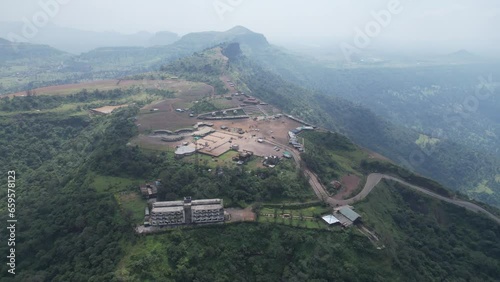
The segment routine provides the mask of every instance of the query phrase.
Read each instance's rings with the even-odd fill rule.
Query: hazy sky
[[[24,18],[31,19],[42,9],[41,3],[59,1],[68,3],[60,5],[59,11],[50,17],[51,23],[87,30],[100,31],[118,31],[124,33],[143,31],[155,32],[161,30],[167,30],[182,34],[195,31],[218,30],[226,30],[236,25],[242,25],[254,31],[265,34],[271,42],[297,38],[316,38],[321,37],[336,38],[353,37],[355,28],[364,29],[373,18],[371,13],[386,9],[391,1],[399,2],[402,9],[401,13],[393,14],[390,22],[377,36],[378,40],[414,42],[421,42],[452,40],[470,42],[481,45],[498,44],[500,37],[500,0],[324,0],[311,1],[287,0],[184,0],[175,1],[163,0],[3,0],[0,3],[0,21],[20,21]]]

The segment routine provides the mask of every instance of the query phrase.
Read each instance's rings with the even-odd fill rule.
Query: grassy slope
[[[450,204],[445,203],[421,195],[400,185],[381,182],[364,201],[355,205],[357,209],[363,216],[364,223],[373,228],[379,235],[386,248],[387,255],[393,258],[395,266],[405,272],[416,281],[433,281],[437,280],[458,281],[493,281],[500,276],[500,247],[500,226],[488,219]]]
[[[147,205],[146,201],[138,191],[138,186],[144,182],[144,180],[110,176],[96,175],[92,184],[92,187],[99,193],[107,194],[112,193],[119,205],[124,215],[131,218],[134,223],[138,224],[142,224],[144,220],[144,209]]]

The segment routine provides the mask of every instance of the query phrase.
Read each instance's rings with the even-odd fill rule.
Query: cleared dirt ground
[[[256,121],[252,119],[213,121],[215,130],[222,131],[220,126],[227,126],[229,131],[232,136],[238,136],[238,139],[232,140],[232,144],[238,144],[241,150],[246,150],[251,151],[258,156],[281,155],[283,151],[281,147],[279,152],[274,149],[276,146],[266,141],[276,141],[283,144],[288,144],[288,131],[302,125],[301,124],[285,117],[276,119]],[[238,134],[237,132],[241,128],[245,133],[243,134]],[[258,139],[263,139],[262,143],[258,143]],[[231,144],[226,144],[228,150]]]
[[[341,178],[342,187],[338,193],[333,197],[336,199],[342,199],[347,196],[348,196],[354,192],[358,186],[361,180],[359,176],[352,174],[350,175],[346,175]]]
[[[136,145],[142,148],[151,150],[162,151],[174,151],[175,149],[175,145],[165,142],[161,140],[161,137],[152,137],[144,135],[138,135],[129,141],[130,146],[131,145]],[[180,144],[183,142],[178,142],[175,144]]]
[[[85,89],[91,91],[98,89],[101,91],[122,88],[128,88],[132,86],[136,86],[148,88],[165,89],[171,89],[174,91],[178,91],[179,95],[191,95],[189,94],[197,95],[197,90],[204,92],[209,89],[210,93],[213,93],[213,87],[203,83],[199,83],[191,82],[179,79],[168,79],[164,80],[104,80],[72,84],[67,84],[44,87],[34,89],[35,95],[64,95],[73,94]],[[6,95],[7,96],[25,96],[27,92],[23,91],[24,92],[18,92]]]
[[[232,120],[212,121],[214,124],[214,128],[219,128],[224,125],[230,128],[240,128],[251,136],[255,135],[254,137],[258,138],[267,139],[273,139],[279,143],[288,144],[288,131],[303,125],[295,121],[289,119],[285,117],[281,117],[281,118],[257,121],[252,119]]]
[[[190,127],[197,122],[196,118],[190,117],[188,112],[177,112],[176,110],[178,105],[184,102],[185,100],[178,98],[172,98],[148,105],[141,109],[140,113],[137,118],[136,124],[138,125],[139,132],[143,133],[147,131],[162,129],[166,129],[174,131],[181,128]]]
[[[221,133],[225,133],[233,138],[229,144],[226,140],[220,141],[225,144],[213,144],[209,141],[211,147],[221,146],[216,149],[211,151],[213,155],[217,156],[229,150],[231,145],[235,144],[239,145],[240,150],[246,150],[251,151],[258,156],[263,156],[276,155],[281,156],[283,149],[281,147],[279,152],[275,150],[275,145],[266,141],[274,141],[284,144],[288,144],[288,131],[302,125],[285,117],[274,119],[256,121],[252,119],[230,120],[222,120],[210,121],[215,125],[212,127]],[[151,130],[163,129],[174,130],[191,126],[200,121],[194,117],[190,118],[187,112],[180,113],[175,111],[174,105],[176,99],[169,99],[160,103],[149,105],[145,108],[145,112],[138,117],[139,130],[142,134],[131,142],[145,148],[165,150],[173,150],[176,146],[180,145],[184,142],[194,142],[193,138],[188,134],[182,141],[174,142],[164,142],[158,137],[153,137],[147,136]],[[240,128],[246,133],[242,134],[236,133]],[[159,110],[151,113],[149,109],[157,108]],[[229,130],[222,130],[220,126],[227,126]],[[263,139],[262,143],[258,142],[257,139]],[[209,136],[206,137],[211,140],[214,138]],[[169,147],[172,149],[162,148],[164,147]],[[205,141],[201,141],[203,145]]]
[[[248,207],[244,209],[230,208],[225,209],[225,211],[229,213],[231,218],[229,222],[253,221],[255,221],[256,217],[255,213],[251,210],[251,207]]]
[[[110,106],[106,106],[98,108],[92,109],[93,111],[98,112],[104,114],[108,114],[112,112],[113,110],[124,107],[129,106],[125,104],[124,105]]]
[[[158,86],[169,90],[176,91],[175,98],[170,98],[147,105],[141,109],[136,123],[138,126],[139,132],[143,133],[147,131],[161,129],[175,130],[193,126],[198,120],[194,117],[189,117],[189,111],[177,112],[176,109],[184,109],[192,105],[193,102],[200,100],[204,97],[211,95],[214,88],[206,84],[182,81],[180,82],[177,81],[170,84],[168,81],[161,81],[162,85]]]
[[[102,90],[107,90],[111,89],[120,88],[117,84],[119,80],[104,80],[100,81],[97,81],[81,83],[73,84],[67,84],[38,88],[34,89],[36,95],[66,95],[70,94],[75,93],[84,89],[91,90],[97,89]],[[18,92],[6,95],[11,97],[14,96],[25,96],[27,92],[23,91],[24,92]]]

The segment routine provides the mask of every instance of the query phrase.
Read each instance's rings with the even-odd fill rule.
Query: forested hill
[[[236,26],[224,32],[200,32],[187,34],[171,45],[192,49],[203,50],[201,49],[209,48],[222,43],[238,42],[239,44],[247,46],[251,48],[264,48],[270,46],[264,35],[254,32],[242,26]]]
[[[394,123],[374,113],[364,106],[351,102],[339,97],[328,96],[316,91],[308,90],[297,86],[264,69],[245,59],[240,59],[231,65],[252,92],[256,96],[285,109],[294,115],[332,130],[337,130],[349,136],[355,142],[365,147],[385,155],[397,163],[431,178],[438,180],[448,187],[465,193],[472,197],[493,205],[500,206],[500,184],[498,180],[500,161],[493,155],[478,151],[449,139],[444,139],[435,144],[421,144],[414,142],[420,138],[420,132]],[[473,193],[477,188],[486,183],[495,193]]]
[[[223,71],[218,67],[208,68],[211,64],[211,56],[207,55],[208,50],[193,57],[186,57],[164,67],[163,69],[185,75],[191,79],[199,79],[208,82],[212,76],[217,79],[223,73],[238,78],[236,82],[241,90],[246,91],[259,98],[278,107],[291,114],[315,124],[347,135],[356,143],[380,153],[388,157],[397,163],[428,177],[435,179],[451,189],[465,193],[472,197],[493,205],[500,206],[500,183],[496,179],[500,165],[498,160],[490,155],[478,152],[451,140],[443,140],[436,144],[428,144],[424,147],[414,141],[419,139],[420,133],[387,120],[361,105],[337,96],[327,95],[317,90],[312,90],[296,85],[259,64],[254,60],[247,57],[242,47],[242,54],[230,60],[227,69]],[[499,192],[490,194],[472,192],[485,181],[493,191]]]
[[[329,97],[339,97],[369,109],[377,115],[397,127],[393,142],[381,142],[377,140],[380,134],[368,139],[354,134],[349,134],[356,142],[384,154],[400,164],[411,165],[414,170],[440,181],[448,186],[462,191],[472,197],[498,206],[500,197],[500,138],[500,125],[498,113],[500,109],[500,100],[498,96],[500,70],[498,61],[487,62],[462,51],[430,63],[403,65],[393,62],[382,65],[358,65],[342,67],[295,54],[282,48],[270,47],[245,53],[253,62],[293,83],[321,93]],[[326,111],[330,111],[328,102],[325,101]],[[470,60],[463,60],[464,56]]]
[[[188,159],[176,160],[172,151],[157,151],[165,148],[144,149],[132,143],[139,133],[137,121],[141,108],[184,93],[137,87],[123,89],[82,91],[66,95],[40,95],[0,99],[0,171],[16,170],[16,277],[7,272],[8,264],[0,264],[0,281],[298,281],[496,281],[500,271],[500,225],[496,225],[488,218],[388,183],[381,183],[361,202],[356,203],[356,210],[362,214],[364,224],[377,232],[384,247],[379,249],[355,228],[328,227],[317,217],[330,209],[323,206],[313,212],[314,228],[289,222],[285,217],[248,222],[180,228],[146,236],[134,234],[134,226],[143,221],[146,202],[139,194],[138,185],[159,178],[165,184],[158,192],[163,199],[180,199],[188,194],[196,198],[224,198],[225,207],[245,207],[262,208],[261,202],[278,203],[302,203],[314,195],[306,179],[293,161],[284,161],[274,168],[253,168],[248,165],[223,167],[225,162],[200,161],[198,165]],[[337,125],[339,130],[361,120],[349,116],[350,111],[368,119],[376,117],[343,100],[334,100],[338,118],[328,115],[318,104],[320,94],[298,87],[246,62],[234,45],[222,52],[241,62],[233,62],[227,69],[215,50],[208,50],[164,67],[164,71],[179,71],[178,75],[200,80],[215,81],[224,73],[231,76],[237,84],[252,89],[253,94],[285,99],[291,105],[286,110],[319,123]],[[322,154],[317,163],[336,163],[328,157],[337,158],[356,147],[345,138],[319,131],[311,138],[306,136],[312,156]],[[88,110],[107,105],[130,104],[107,115],[89,115]],[[257,76],[264,86],[250,84],[254,75],[261,72],[265,77]],[[6,222],[7,205],[1,205],[0,219]],[[0,253],[8,254],[9,245],[0,243]],[[6,203],[7,189],[1,189],[0,200]],[[146,77],[165,73],[146,73]],[[328,172],[339,168],[331,165]],[[244,67],[247,73],[237,70]]]
[[[137,73],[146,70],[156,69],[160,66],[171,61],[214,46],[226,42],[240,42],[252,49],[264,47],[269,45],[265,37],[261,34],[254,33],[243,27],[238,26],[223,32],[217,32],[213,31],[192,33],[188,33],[175,42],[169,45],[147,47],[113,47],[99,48],[86,53],[81,54],[78,58],[95,67],[103,68],[111,70],[115,67],[126,67],[130,69],[130,73]]]
[[[224,32],[204,32],[187,34],[174,43],[166,46],[101,48],[78,56],[72,56],[46,46],[3,42],[0,60],[9,59],[9,63],[2,70],[5,78],[0,81],[0,93],[22,91],[46,85],[76,82],[80,80],[114,78],[156,69],[177,59],[188,56],[205,48],[224,42],[239,42],[244,56],[230,61],[230,72],[237,73],[249,89],[254,91],[255,95],[309,121],[346,134],[358,144],[379,152],[395,161],[441,182],[449,187],[466,193],[471,197],[499,206],[500,199],[500,159],[497,152],[499,131],[496,112],[499,103],[493,94],[487,101],[480,101],[480,110],[463,114],[453,112],[454,106],[446,106],[450,97],[458,92],[463,102],[477,77],[475,72],[467,72],[457,68],[452,72],[450,67],[418,68],[385,68],[333,69],[323,66],[304,57],[298,57],[269,44],[264,36],[242,27],[236,27]],[[448,95],[439,96],[431,84],[440,80],[450,82],[456,72],[461,78],[458,84],[440,89]],[[192,79],[195,72],[176,63],[174,67]],[[220,79],[203,80],[219,89],[223,87]],[[200,67],[199,78],[205,75],[206,70]],[[449,117],[447,122],[442,122],[443,115]],[[201,61],[190,65],[202,64],[211,66]],[[30,67],[26,68],[26,60],[30,60]],[[443,137],[435,139],[436,132]],[[390,80],[390,87],[385,87]]]
[[[169,45],[154,45],[147,47],[113,46],[97,48],[79,55],[68,54],[48,46],[23,43],[14,43],[3,40],[0,44],[0,62],[9,62],[0,67],[0,94],[29,90],[38,87],[61,84],[74,83],[82,81],[106,79],[118,79],[124,76],[140,74],[145,72],[159,69],[162,65],[225,42],[239,42],[245,46],[246,50],[254,50],[265,49],[269,44],[262,34],[255,33],[241,26],[221,32],[214,31],[189,33]],[[36,76],[36,80],[30,79]]]
[[[23,59],[36,59],[39,57],[50,58],[66,54],[66,53],[46,45],[31,44],[27,43],[12,42],[8,40],[0,38],[0,62]]]
[[[500,159],[493,154],[467,146],[452,139],[444,138],[433,144],[415,142],[421,138],[421,132],[393,122],[372,111],[365,106],[337,96],[326,95],[319,91],[310,90],[296,85],[257,65],[249,59],[241,58],[231,63],[231,70],[240,74],[245,84],[254,95],[285,109],[293,114],[331,130],[338,130],[347,135],[356,143],[380,153],[388,157],[397,163],[417,172],[439,181],[449,188],[460,191],[472,197],[493,205],[500,206],[500,184],[498,180],[500,175]],[[476,193],[479,187],[487,186],[493,193]]]
[[[285,218],[262,222],[229,224],[171,230],[162,234],[140,236],[134,233],[135,223],[125,200],[139,192],[132,179],[140,183],[152,179],[164,179],[166,196],[178,199],[187,194],[199,197],[220,197],[231,199],[233,205],[247,201],[270,201],[286,197],[296,197],[297,201],[310,191],[306,180],[291,166],[259,169],[255,173],[242,173],[247,167],[223,168],[224,176],[209,172],[201,161],[201,171],[190,162],[174,159],[172,152],[147,151],[127,144],[138,132],[135,120],[141,106],[154,100],[146,99],[138,88],[128,90],[84,91],[66,96],[31,96],[0,100],[0,170],[16,170],[16,202],[18,223],[16,233],[16,277],[9,276],[6,263],[1,265],[0,281],[328,281],[486,281],[495,281],[499,274],[500,226],[486,218],[449,204],[428,198],[399,186],[382,183],[363,201],[356,204],[356,210],[363,214],[363,222],[379,233],[384,249],[379,249],[354,228],[329,228],[325,225],[316,229],[283,225]],[[346,139],[335,134],[316,132],[313,138],[307,138],[323,154],[321,159],[356,147]],[[89,116],[85,110],[111,101],[135,101],[137,105],[121,109],[106,116]],[[146,201],[139,201],[138,212],[141,221]],[[8,244],[1,244],[0,253],[8,254]],[[0,218],[5,222],[7,214],[4,204]],[[130,180],[121,185],[116,184],[115,179]],[[3,189],[0,196],[5,201],[7,190]]]

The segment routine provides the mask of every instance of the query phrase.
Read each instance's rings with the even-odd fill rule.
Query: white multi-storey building
[[[153,203],[149,221],[152,226],[163,226],[189,224],[216,223],[224,221],[223,199],[213,199],[193,200],[189,197],[185,197],[184,201],[169,201]]]

